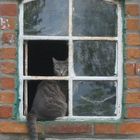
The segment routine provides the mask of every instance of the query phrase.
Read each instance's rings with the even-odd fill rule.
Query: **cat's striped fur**
[[[53,120],[59,117],[65,116],[67,112],[67,105],[66,98],[68,90],[68,86],[66,81],[56,81],[52,80],[48,81],[49,80],[43,80],[45,81],[41,81],[41,82],[37,88],[37,90],[33,103],[31,110],[28,114],[27,119],[30,136],[30,139],[33,140],[38,140],[37,128],[36,124],[37,120]],[[55,75],[60,76],[66,76],[68,72],[68,65],[67,60],[63,61],[55,60],[53,57],[54,71]]]

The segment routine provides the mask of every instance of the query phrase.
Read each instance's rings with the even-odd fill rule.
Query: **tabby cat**
[[[59,117],[65,116],[67,112],[67,105],[66,98],[68,90],[68,86],[66,81],[46,80],[42,80],[44,81],[41,81],[37,88],[36,94],[34,100],[33,99],[33,104],[31,108],[31,110],[28,114],[27,119],[30,136],[30,139],[33,140],[38,140],[37,128],[36,124],[37,120],[53,120]],[[68,72],[68,64],[67,60],[62,61],[54,59],[53,57],[54,73],[57,76],[67,76]]]

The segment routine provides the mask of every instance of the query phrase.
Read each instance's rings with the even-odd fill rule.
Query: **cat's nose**
[[[62,77],[64,72],[62,70],[61,72],[60,70],[60,74]]]

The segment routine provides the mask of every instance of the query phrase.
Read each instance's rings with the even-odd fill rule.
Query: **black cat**
[[[31,110],[28,114],[27,119],[30,136],[30,139],[33,140],[38,140],[37,128],[36,124],[37,120],[53,120],[59,117],[65,116],[67,112],[67,105],[66,98],[68,91],[68,85],[66,81],[49,80],[44,80],[42,81],[41,81],[37,88],[37,90],[33,103]],[[56,76],[67,76],[68,74],[68,64],[67,60],[61,61],[53,58],[54,72]]]

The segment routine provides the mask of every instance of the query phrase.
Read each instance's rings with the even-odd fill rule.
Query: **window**
[[[38,84],[42,80],[58,80],[67,81],[68,91],[67,99],[68,107],[68,115],[60,119],[75,120],[97,120],[101,121],[108,120],[116,120],[121,117],[122,105],[122,79],[123,69],[122,42],[122,30],[121,7],[121,3],[116,0],[24,0],[20,5],[20,19],[19,50],[19,77],[20,85],[19,83],[20,113],[20,118],[24,118],[31,107],[33,99],[35,95],[35,90]],[[68,76],[57,77],[52,74],[52,57],[56,57],[59,59],[64,59],[68,58],[68,65],[69,71]]]

